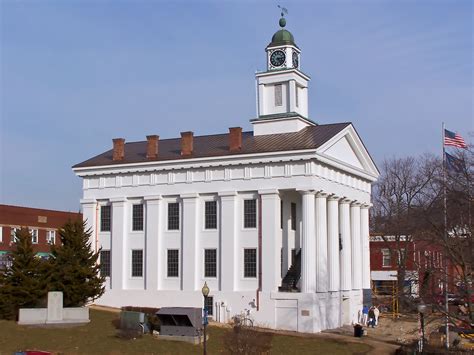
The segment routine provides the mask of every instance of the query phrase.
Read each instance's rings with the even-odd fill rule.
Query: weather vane
[[[281,11],[281,17],[279,21],[279,23],[280,27],[284,28],[286,25],[286,19],[284,18],[285,14],[288,14],[288,10],[284,7],[281,7],[279,4],[278,7]]]
[[[281,15],[283,18],[285,14],[288,14],[288,10],[284,7],[281,7],[279,4],[278,7],[281,11]]]

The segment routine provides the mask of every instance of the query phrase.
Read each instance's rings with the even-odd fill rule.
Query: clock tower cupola
[[[298,47],[295,43],[293,35],[289,31],[284,28],[286,25],[286,19],[284,18],[282,12],[282,16],[279,21],[280,29],[274,34],[270,43],[266,48],[267,56],[267,70],[297,69],[299,68],[299,61],[300,51]]]
[[[257,118],[251,120],[254,127],[254,135],[261,135],[279,133],[295,132],[315,123],[308,119],[308,83],[310,78],[300,70],[300,51],[291,32],[286,29],[286,20],[284,16],[287,9],[283,9],[279,23],[280,28],[272,37],[271,41],[266,48],[267,71],[256,73],[257,89]]]

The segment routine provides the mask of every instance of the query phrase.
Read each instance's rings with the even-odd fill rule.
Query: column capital
[[[341,197],[334,194],[332,194],[328,196],[328,200],[331,201],[337,201],[341,200]]]
[[[352,200],[346,197],[342,197],[340,201],[340,204],[348,204],[352,202]]]
[[[364,203],[361,205],[361,209],[368,209],[372,207],[374,205],[371,203]]]
[[[317,191],[316,194],[316,198],[328,198],[326,197],[330,196],[330,194],[322,191],[321,189],[321,191]]]
[[[113,198],[110,198],[109,200],[112,204],[116,203],[115,204],[123,203],[127,202],[127,198],[125,197],[117,197]]]
[[[182,194],[179,196],[183,199],[192,199],[200,197],[198,193],[184,193],[186,194]]]
[[[225,191],[221,192],[218,192],[218,196],[221,197],[232,197],[237,195],[237,192],[235,191]]]
[[[262,190],[258,190],[258,194],[261,195],[279,195],[279,190],[277,189],[264,189]]]
[[[357,201],[352,201],[351,206],[352,207],[358,207],[362,206],[362,203]]]
[[[162,200],[162,196],[160,195],[155,195],[151,196],[146,196],[143,198],[147,203],[153,201]]]
[[[92,198],[93,199],[82,199],[80,200],[80,204],[84,206],[85,205],[95,204],[97,202],[96,199]]]

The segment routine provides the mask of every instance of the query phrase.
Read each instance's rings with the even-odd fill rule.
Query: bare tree
[[[418,158],[410,157],[389,159],[384,161],[381,168],[381,175],[374,189],[373,199],[374,207],[372,211],[372,231],[381,235],[383,239],[390,247],[392,253],[396,256],[398,269],[397,274],[397,280],[398,300],[401,305],[409,305],[405,301],[410,295],[404,286],[407,279],[407,262],[410,255],[406,247],[411,244],[420,227],[419,220],[420,214],[426,205],[431,203],[437,197],[432,195],[431,184],[439,172],[439,165],[433,156],[423,156]]]
[[[424,220],[426,224],[418,237],[426,240],[434,244],[440,245],[444,253],[443,267],[433,268],[432,276],[447,284],[447,289],[456,294],[459,303],[467,304],[463,312],[449,311],[448,316],[454,321],[458,321],[474,324],[473,299],[472,289],[474,260],[473,223],[472,217],[473,203],[474,151],[472,145],[466,150],[459,150],[453,154],[454,161],[447,165],[446,178],[440,174],[433,182],[433,195],[440,195],[432,204],[426,206],[424,212]],[[444,187],[446,192],[446,208],[444,203]],[[438,310],[444,313],[445,307],[439,307]],[[439,190],[443,191],[442,195],[438,194]]]
[[[414,262],[418,272],[412,281],[418,281],[419,292],[424,302],[436,304],[441,300],[432,293],[432,284],[448,284],[448,289],[459,296],[459,300],[468,304],[464,315],[451,308],[447,315],[454,321],[461,320],[468,323],[474,323],[472,308],[473,294],[472,290],[474,259],[474,245],[472,235],[473,183],[474,163],[472,146],[471,148],[453,153],[455,160],[451,162],[445,179],[441,159],[426,155],[419,157],[395,158],[384,161],[381,171],[381,176],[375,187],[373,197],[374,207],[372,213],[371,227],[374,232],[381,234],[385,241],[390,244],[392,251],[397,254],[398,268],[397,272],[398,296],[401,305],[414,306],[412,302],[406,302],[409,296],[403,287],[405,282],[412,276],[407,273],[407,261]],[[405,252],[407,247],[411,242],[429,248],[431,252],[423,251],[423,258],[418,251],[418,259],[410,252]],[[437,309],[445,314],[444,305]],[[444,202],[446,190],[446,209]]]

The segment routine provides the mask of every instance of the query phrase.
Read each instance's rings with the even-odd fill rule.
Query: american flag
[[[444,140],[444,145],[447,146],[453,146],[461,148],[467,148],[467,145],[463,138],[457,133],[455,133],[445,129]]]

